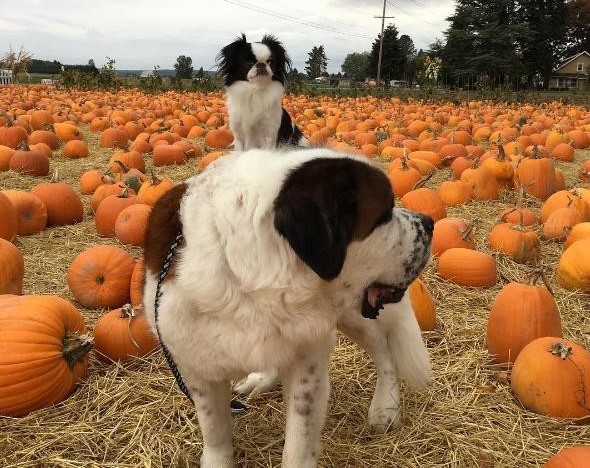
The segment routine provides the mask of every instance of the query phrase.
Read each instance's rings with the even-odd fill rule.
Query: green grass
[[[42,79],[53,79],[57,77],[57,75],[51,74],[34,73],[30,73],[29,76],[30,76],[30,80],[28,79],[26,75],[24,75],[20,76],[16,82],[18,83],[25,84],[38,84],[40,83]]]

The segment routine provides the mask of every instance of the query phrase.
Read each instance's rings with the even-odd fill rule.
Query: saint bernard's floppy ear
[[[392,220],[393,196],[390,183],[385,175],[378,169],[360,161],[344,158],[320,158],[309,161],[293,171],[287,177],[274,205],[275,212],[274,225],[276,229],[288,242],[298,256],[319,276],[325,280],[332,280],[338,276],[345,261],[348,245],[352,240],[365,238],[379,225]]]

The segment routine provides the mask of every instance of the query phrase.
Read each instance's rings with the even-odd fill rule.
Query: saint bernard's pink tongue
[[[375,319],[377,318],[380,310],[383,309],[383,304],[400,302],[405,292],[406,288],[396,288],[391,286],[375,283],[365,290],[363,299],[361,312],[363,317]]]

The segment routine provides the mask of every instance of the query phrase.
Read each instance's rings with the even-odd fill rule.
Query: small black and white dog
[[[291,61],[280,41],[272,35],[265,35],[260,42],[248,42],[244,33],[243,34],[233,42],[222,48],[217,58],[218,70],[223,77],[226,90],[226,103],[229,115],[229,127],[234,135],[234,148],[239,151],[253,149],[271,149],[281,145],[298,146],[308,146],[307,141],[282,105],[282,98],[284,93],[287,74],[291,67]]]

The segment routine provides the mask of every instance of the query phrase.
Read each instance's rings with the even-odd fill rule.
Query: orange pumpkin
[[[56,150],[60,145],[60,140],[58,136],[53,131],[47,130],[35,130],[28,136],[27,141],[29,145],[34,145],[40,143],[44,143],[52,150]]]
[[[124,147],[128,144],[129,136],[122,129],[116,128],[110,127],[112,128],[107,128],[101,132],[100,138],[99,145],[102,148]]]
[[[17,172],[34,176],[44,176],[48,174],[50,165],[49,160],[46,155],[36,150],[29,148],[28,144],[25,141],[12,156],[9,162],[9,169]]]
[[[64,182],[59,182],[57,176],[57,172],[55,172],[50,182],[46,182],[36,185],[31,189],[31,193],[41,199],[45,205],[47,210],[47,225],[54,226],[58,226],[75,224],[81,222],[84,216],[84,211],[82,202],[80,198],[70,185]]]
[[[148,221],[152,207],[141,203],[136,203],[126,207],[118,215],[115,222],[115,236],[124,244],[140,246],[144,246],[145,235]]]
[[[488,236],[489,243],[491,249],[500,252],[510,255],[513,260],[518,263],[526,263],[534,260],[540,255],[540,242],[536,233],[518,224],[501,223],[494,226]]]
[[[415,167],[411,167],[408,159],[406,155],[401,158],[399,165],[393,162],[389,164],[387,174],[392,186],[394,195],[398,197],[402,197],[407,193],[411,191],[416,184],[421,180],[422,176],[420,172]]]
[[[567,207],[558,209],[551,213],[551,214],[543,225],[543,236],[547,239],[553,239],[559,241],[563,241],[567,238],[573,227],[581,221],[580,213],[576,209]]]
[[[574,290],[579,289],[590,294],[590,257],[588,254],[590,247],[590,239],[583,239],[572,243],[562,254],[558,263],[557,270],[557,281],[563,287],[570,290]]]
[[[231,131],[226,129],[212,129],[207,132],[204,142],[206,146],[213,148],[228,148],[233,141],[234,137]]]
[[[511,388],[524,407],[537,413],[559,418],[576,418],[580,422],[590,422],[590,408],[588,404],[590,400],[590,353],[580,345],[560,337],[542,337],[534,340],[523,348],[514,362],[511,375]]]
[[[0,171],[5,171],[9,170],[9,166],[10,160],[14,154],[15,150],[6,146],[2,145],[0,145]]]
[[[565,448],[550,458],[544,466],[544,468],[587,468],[590,464],[590,445],[580,445],[566,448]]]
[[[447,280],[462,286],[490,287],[496,284],[497,276],[496,262],[489,254],[465,248],[455,247],[447,250],[439,257],[437,268],[439,275]]]
[[[95,350],[99,359],[104,362],[118,361],[123,362],[129,362],[135,358],[147,355],[158,347],[158,341],[151,331],[149,324],[143,314],[136,312],[129,303],[120,308],[109,311],[98,320],[94,328]]]
[[[130,292],[131,304],[134,306],[140,306],[143,301],[143,290],[144,270],[145,270],[143,257],[137,261],[132,274],[130,286]]]
[[[530,284],[512,282],[505,285],[495,298],[488,318],[487,329],[487,348],[496,363],[513,363],[522,349],[530,342],[537,338],[547,336],[562,336],[560,314],[554,297],[546,288],[536,286],[533,278]]]
[[[0,239],[11,241],[17,233],[18,229],[18,221],[17,214],[9,198],[5,195],[3,191],[0,191],[0,219],[3,221],[0,224]]]
[[[448,217],[440,220],[435,223],[432,239],[432,255],[439,256],[449,249],[455,247],[459,247],[471,249],[475,249],[475,242],[473,238],[473,225],[463,219],[455,217]]]
[[[433,297],[424,283],[419,277],[410,285],[408,289],[410,301],[415,315],[421,330],[424,331],[433,331],[436,323],[436,311]]]
[[[473,199],[484,200],[495,200],[499,198],[499,186],[493,173],[485,167],[481,166],[477,167],[475,164],[475,166],[464,170],[461,174],[460,180],[470,185],[472,192]]]
[[[518,185],[523,187],[526,192],[542,200],[545,200],[556,191],[556,178],[555,169],[552,160],[541,155],[539,148],[535,144],[532,157],[523,159],[518,166],[515,172],[515,177],[518,181]]]
[[[129,195],[127,187],[120,192],[120,193],[106,197],[99,205],[95,213],[95,223],[98,234],[104,237],[115,237],[115,225],[117,218],[122,211],[131,205],[138,203],[136,195]]]
[[[590,239],[590,222],[582,222],[584,223],[579,223],[574,226],[568,236],[564,244],[564,247],[567,248],[575,242],[579,240],[586,239]]]
[[[138,201],[139,201],[148,205],[153,206],[160,197],[169,190],[174,187],[174,183],[169,178],[159,179],[152,169],[151,175],[151,179],[144,182],[138,192]]]
[[[89,151],[87,145],[84,141],[80,140],[70,140],[63,146],[62,153],[65,158],[71,159],[75,159],[87,157],[89,155]]]
[[[438,192],[445,206],[458,206],[472,200],[472,190],[469,184],[460,180],[455,180],[453,181],[448,181],[442,182],[438,189]]]
[[[92,341],[87,335],[87,330],[81,313],[69,302],[57,296],[27,296],[1,295],[0,300],[0,341],[3,345],[3,351],[0,355],[0,415],[11,416],[23,416],[33,411],[53,405],[63,401],[74,391],[78,382],[87,373],[88,353],[92,347]]]
[[[47,222],[47,209],[43,201],[38,197],[30,193],[20,190],[4,190],[2,193],[8,198],[16,213],[18,225],[17,229],[17,233],[24,236],[37,233],[46,228]]]
[[[20,250],[13,244],[7,240],[0,238],[0,295],[5,294],[13,294],[18,295],[22,294],[23,281],[24,275],[24,259]]]
[[[405,194],[401,199],[402,204],[405,208],[413,211],[431,216],[435,222],[446,217],[447,214],[445,206],[439,194],[435,190],[425,187],[417,188]]]
[[[109,245],[100,245],[89,248],[77,255],[69,266],[67,278],[69,289],[79,303],[88,308],[115,308],[121,306],[130,301],[129,294],[131,277],[135,264],[135,260],[121,248]]]

